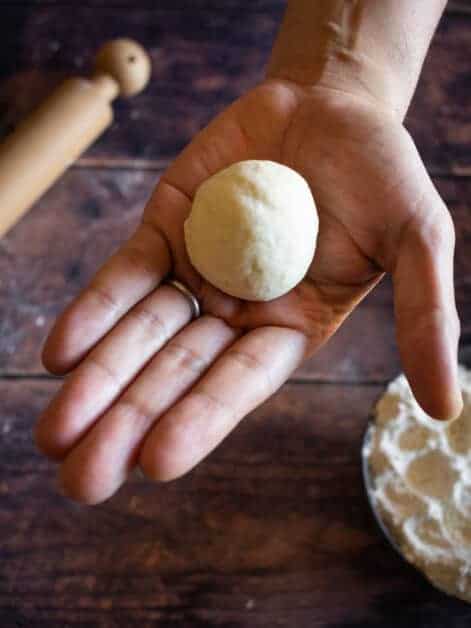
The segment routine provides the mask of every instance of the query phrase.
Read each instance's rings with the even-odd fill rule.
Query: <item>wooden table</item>
[[[360,470],[360,446],[369,411],[386,383],[400,368],[394,340],[390,285],[386,281],[363,304],[332,341],[265,405],[251,415],[210,458],[182,480],[161,487],[136,479],[105,505],[90,509],[69,503],[55,492],[55,468],[35,452],[30,431],[37,415],[60,384],[45,373],[38,357],[40,345],[55,316],[132,228],[163,167],[208,119],[259,78],[283,9],[281,0],[101,0],[1,1],[0,76],[1,131],[5,134],[37,100],[65,75],[84,72],[98,44],[111,37],[124,34],[139,39],[152,53],[155,80],[142,96],[119,104],[114,126],[0,244],[0,628],[127,627],[204,627],[463,628],[471,624],[471,607],[438,593],[394,553],[376,530],[364,495]],[[452,2],[436,36],[407,124],[453,214],[457,228],[456,284],[465,345],[471,343],[471,84],[470,80],[471,2]]]

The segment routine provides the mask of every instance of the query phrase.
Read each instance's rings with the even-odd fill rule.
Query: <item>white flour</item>
[[[419,568],[434,585],[446,592],[471,602],[471,371],[460,367],[460,379],[464,401],[464,409],[460,417],[452,423],[437,422],[428,417],[416,403],[404,374],[391,382],[376,408],[376,420],[371,429],[371,440],[362,453],[369,462],[375,488],[371,496],[379,513],[397,542],[407,560]]]

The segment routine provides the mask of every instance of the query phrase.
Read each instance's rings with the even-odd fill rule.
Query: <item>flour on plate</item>
[[[400,547],[406,559],[420,569],[436,587],[471,603],[471,371],[461,367],[459,374],[464,401],[464,409],[460,417],[451,423],[439,422],[428,417],[416,403],[404,374],[391,382],[376,408],[375,421],[371,428],[363,453],[368,462],[373,482],[371,498],[379,515]]]

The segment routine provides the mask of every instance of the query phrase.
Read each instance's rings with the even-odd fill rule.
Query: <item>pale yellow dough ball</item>
[[[196,192],[190,215],[184,225],[186,246],[191,263],[206,280],[227,294],[251,301],[269,301],[285,294],[295,287],[304,277],[313,259],[318,231],[318,216],[314,200],[307,183],[301,175],[284,165],[271,161],[249,160],[237,163],[217,173],[204,182]]]

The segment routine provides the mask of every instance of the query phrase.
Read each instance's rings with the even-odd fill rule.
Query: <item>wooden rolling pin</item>
[[[113,121],[111,102],[119,95],[130,96],[144,89],[150,79],[151,65],[149,57],[143,48],[135,42],[127,39],[117,39],[105,44],[98,53],[93,76],[89,79],[79,78],[70,78],[61,85],[28,117],[18,127],[0,146],[0,238],[4,235],[39,198],[63,173],[103,132]]]

